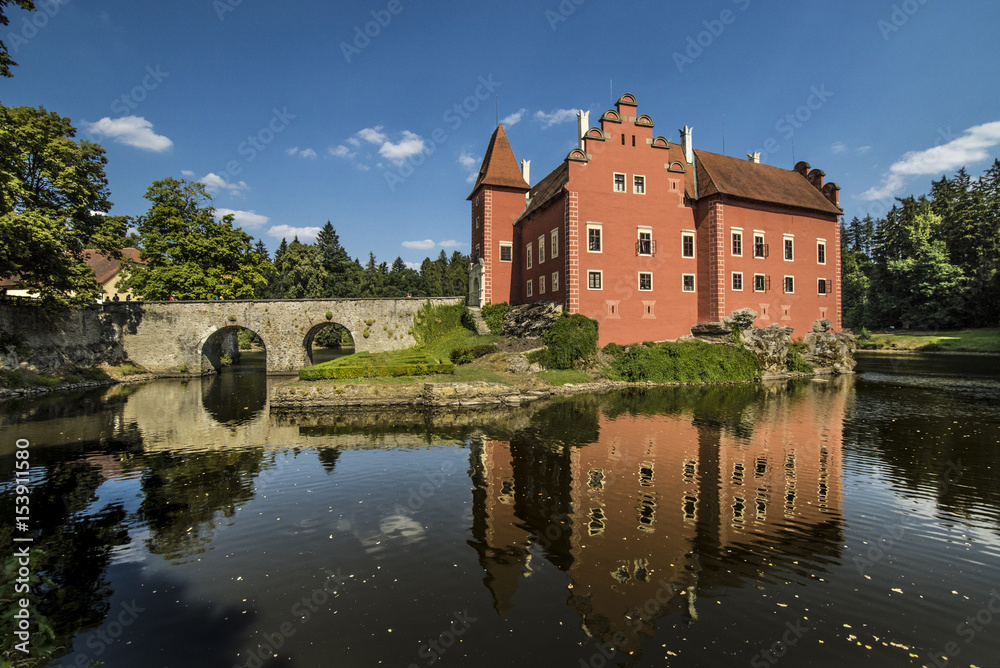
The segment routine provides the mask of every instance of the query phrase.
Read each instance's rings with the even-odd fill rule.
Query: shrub
[[[464,304],[443,305],[434,307],[428,299],[418,311],[414,318],[413,325],[413,335],[417,342],[421,344],[429,343],[460,327],[475,333],[476,329],[471,313]]]
[[[632,345],[625,348],[622,353],[616,356],[612,364],[612,374],[619,379],[631,382],[649,381],[654,382],[676,382],[697,383],[748,381],[760,378],[760,364],[756,357],[748,351],[737,347],[716,345],[694,341],[680,342],[664,342],[651,347],[644,345]]]
[[[481,309],[483,317],[492,334],[498,335],[502,335],[502,326],[503,318],[511,307],[507,302],[496,304],[485,304]]]
[[[457,348],[451,351],[450,356],[452,363],[457,364],[466,364],[486,355],[498,352],[499,348],[493,344],[482,344],[469,348]]]
[[[223,352],[220,356],[220,362],[221,366],[231,366],[234,362],[233,358],[227,353]]]
[[[581,314],[568,314],[564,312],[544,335],[543,339],[547,345],[543,362],[546,367],[553,369],[570,369],[579,360],[590,360],[597,352],[598,322]]]
[[[27,382],[23,371],[19,370],[8,371],[4,370],[0,370],[0,382],[8,388],[21,388],[26,386]]]
[[[624,347],[616,343],[612,342],[605,345],[602,349],[604,353],[615,357],[619,355],[624,351]]]
[[[454,365],[450,363],[400,363],[389,365],[377,365],[333,366],[320,365],[299,370],[298,375],[301,380],[344,379],[408,376],[440,374],[453,373]]]
[[[85,369],[80,372],[83,378],[89,381],[104,381],[109,379],[110,377],[104,370],[98,367],[92,367],[94,368]]]
[[[796,373],[805,373],[809,374],[814,373],[814,368],[806,361],[801,352],[794,350],[790,347],[786,361],[786,368],[790,371]]]
[[[126,362],[116,367],[120,376],[125,376],[136,375],[145,373],[145,370],[131,362]]]

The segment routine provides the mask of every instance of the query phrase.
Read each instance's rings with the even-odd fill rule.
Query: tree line
[[[37,292],[44,305],[55,307],[93,300],[102,291],[86,261],[86,250],[95,249],[119,260],[124,246],[140,250],[141,263],[124,263],[121,289],[148,299],[352,298],[466,296],[469,257],[457,251],[424,260],[418,272],[398,257],[389,266],[369,253],[366,265],[350,257],[329,220],[312,244],[283,239],[273,259],[264,244],[234,224],[233,215],[217,217],[204,184],[171,178],[155,181],[144,194],[150,209],[139,217],[107,215],[112,206],[105,167],[108,161],[100,144],[75,139],[76,131],[69,119],[41,108],[0,106],[0,239],[0,277],[16,276],[21,285]]]
[[[995,160],[980,178],[973,178],[962,168],[952,177],[933,182],[929,195],[901,197],[884,218],[855,218],[841,229],[844,320],[847,327],[879,329],[894,327],[932,329],[1000,327],[1000,160]]]

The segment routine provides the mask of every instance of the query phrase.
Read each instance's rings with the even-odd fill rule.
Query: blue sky
[[[417,262],[442,250],[469,252],[469,190],[497,118],[503,119],[518,159],[531,159],[533,184],[558,165],[576,142],[575,109],[590,110],[592,123],[624,92],[631,92],[656,125],[654,132],[676,142],[680,126],[693,126],[695,147],[741,157],[760,150],[765,163],[787,168],[804,159],[839,184],[846,217],[884,214],[895,196],[926,192],[932,181],[965,165],[976,177],[1000,154],[1000,3],[983,0],[728,0],[613,3],[605,0],[451,3],[407,0],[271,3],[260,0],[182,0],[126,3],[107,0],[36,0],[37,14],[8,8],[10,24],[0,32],[18,65],[13,79],[0,79],[0,102],[8,106],[41,105],[71,119],[82,137],[104,145],[115,214],[140,215],[148,209],[143,194],[153,181],[170,176],[205,182],[215,204],[273,250],[283,236],[308,240],[329,219],[352,257]]]

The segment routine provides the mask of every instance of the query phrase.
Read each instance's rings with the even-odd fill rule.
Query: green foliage
[[[732,346],[714,345],[697,341],[657,343],[652,346],[632,345],[626,347],[614,357],[610,372],[613,378],[630,382],[650,381],[655,382],[712,383],[756,380],[760,378],[760,364],[755,356],[744,349]]]
[[[225,299],[255,298],[263,294],[272,273],[271,265],[255,251],[250,235],[233,225],[233,216],[229,214],[216,221],[213,208],[209,204],[211,197],[202,184],[167,178],[153,183],[144,195],[151,204],[149,211],[136,222],[141,241],[141,257],[145,264],[127,263],[123,267],[127,276],[122,287],[151,300],[167,300],[172,294],[180,299],[212,299],[219,295]]]
[[[474,332],[475,328],[468,308],[463,304],[444,305],[434,306],[428,299],[420,308],[415,315],[413,323],[413,335],[416,341],[421,344],[430,343],[456,329],[461,328]]]
[[[10,68],[18,64],[10,57],[9,52],[5,43],[0,40],[0,76],[12,78],[13,74]],[[0,3],[0,25],[8,25],[9,21],[8,17],[4,14],[3,8],[8,4],[12,4],[28,11],[36,11],[33,0],[2,0]]]
[[[313,345],[328,348],[334,348],[349,347],[354,345],[353,339],[349,331],[344,327],[336,323],[332,323],[318,330],[313,340]]]
[[[550,370],[539,373],[538,377],[546,381],[553,386],[560,386],[568,384],[580,384],[592,382],[593,379],[585,373],[578,370],[570,369],[568,370]]]
[[[454,367],[451,363],[442,362],[421,345],[406,350],[375,354],[367,352],[361,352],[300,370],[298,374],[301,380],[395,377],[451,373]]]
[[[602,352],[609,355],[616,356],[620,354],[624,351],[624,347],[622,345],[612,342],[611,342],[602,347]]]
[[[571,369],[577,361],[587,361],[596,354],[598,337],[598,322],[581,314],[569,314],[564,312],[544,335],[543,339],[547,345],[542,356],[542,364],[551,369]]]
[[[0,370],[0,383],[5,387],[12,389],[19,389],[27,386],[28,384],[23,371],[18,369],[19,370]]]
[[[224,351],[220,356],[220,363],[223,367],[227,366],[231,366],[234,362],[233,357]]]
[[[188,373],[188,365],[185,363],[179,367],[179,371],[182,373]]]
[[[509,303],[503,302],[498,304],[486,304],[481,307],[483,318],[492,333],[498,335],[502,335],[502,323],[504,317],[510,308]]]
[[[325,313],[325,317],[327,321],[332,320],[333,316],[333,315],[332,311],[328,311]]]
[[[80,373],[84,380],[91,381],[105,381],[110,379],[109,374],[104,370],[98,367],[94,367],[86,369],[82,369]]]
[[[123,377],[142,374],[146,373],[146,370],[131,362],[125,362],[117,367],[118,374]],[[181,371],[184,371],[183,367]]]
[[[244,328],[240,328],[237,333],[238,346],[240,350],[249,350],[254,348],[263,346],[263,342],[257,334],[251,330]]]
[[[456,348],[451,351],[450,356],[451,361],[455,364],[467,364],[477,359],[486,355],[498,352],[499,348],[494,344],[480,344],[472,347],[462,348]]]
[[[93,271],[85,264],[84,249],[98,249],[119,258],[128,221],[125,217],[99,215],[112,207],[104,167],[107,161],[103,148],[96,143],[74,139],[76,132],[69,119],[41,108],[0,106],[0,239],[0,276],[18,276],[21,286],[38,292],[46,307],[63,307],[71,304],[71,294],[82,300],[92,300],[99,292]],[[0,48],[0,71],[3,54]]]

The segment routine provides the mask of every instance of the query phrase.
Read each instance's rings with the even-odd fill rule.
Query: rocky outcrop
[[[773,324],[765,328],[751,328],[743,333],[743,342],[745,347],[757,357],[761,364],[763,377],[787,374],[788,369],[787,365],[790,336],[793,330],[789,327],[784,327],[777,324]]]
[[[836,373],[852,373],[856,364],[854,353],[857,347],[855,335],[849,329],[838,332],[832,331],[832,323],[827,319],[821,319],[814,322],[813,329],[803,338],[808,349],[804,356],[807,362],[821,371]]]
[[[728,344],[732,345],[737,343],[735,334],[753,328],[753,323],[757,316],[757,312],[748,308],[732,311],[730,316],[726,317],[720,322],[710,322],[698,323],[691,328],[692,336],[696,339],[715,344]]]
[[[543,336],[563,312],[562,306],[553,302],[532,302],[534,303],[511,306],[503,318],[502,327],[503,336],[522,338],[534,338]]]

